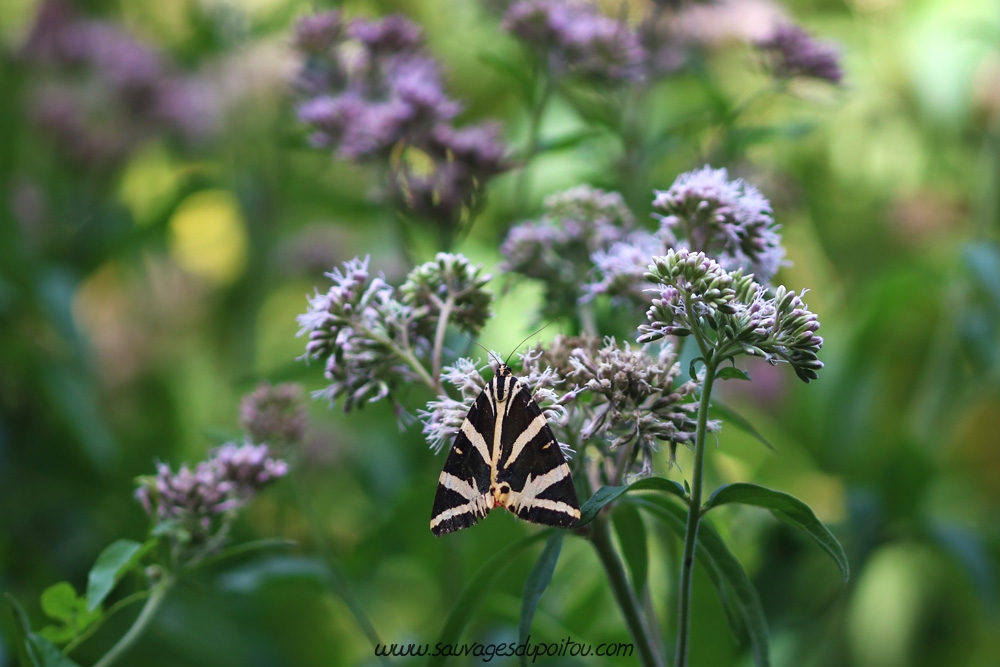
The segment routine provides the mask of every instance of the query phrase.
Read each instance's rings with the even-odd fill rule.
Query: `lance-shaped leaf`
[[[833,534],[815,515],[809,506],[802,501],[788,494],[750,483],[736,483],[720,487],[712,495],[704,507],[705,511],[726,504],[737,503],[767,508],[780,520],[804,531],[825,551],[831,556],[839,568],[845,582],[849,579],[849,563],[843,548]]]
[[[447,617],[436,642],[443,644],[453,644],[457,642],[464,628],[470,619],[475,608],[485,597],[485,593],[499,574],[512,560],[515,554],[548,535],[545,530],[512,543],[495,554],[476,571],[463,589]],[[442,664],[442,657],[431,657],[429,663],[435,665]]]
[[[88,612],[95,610],[113,589],[123,576],[134,567],[138,565],[139,560],[147,553],[156,546],[157,540],[152,538],[143,544],[131,540],[121,539],[114,542],[102,551],[89,573],[86,595]]]
[[[523,592],[519,630],[519,644],[527,643],[534,614],[542,595],[551,581],[561,550],[562,541],[566,533],[561,530],[554,530],[550,536],[542,552],[528,576]],[[526,665],[526,656],[522,655],[520,661],[522,665]]]
[[[686,502],[687,495],[684,489],[679,483],[660,477],[646,477],[639,480],[630,485],[614,486],[604,486],[597,490],[581,507],[581,517],[576,527],[581,527],[591,522],[604,506],[616,500],[629,491],[658,491],[676,496]]]
[[[756,667],[769,667],[769,639],[766,619],[757,593],[752,583],[736,557],[729,551],[721,537],[709,523],[702,521],[699,528],[695,557],[713,583],[734,634],[740,642],[749,639]],[[629,499],[647,510],[681,535],[685,532],[687,510],[658,497],[638,497]]]

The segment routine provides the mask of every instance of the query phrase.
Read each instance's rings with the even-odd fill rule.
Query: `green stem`
[[[578,304],[577,310],[582,332],[587,336],[596,337],[598,334],[596,316],[591,303]]]
[[[119,611],[132,603],[149,597],[151,593],[149,590],[143,590],[128,596],[118,601],[105,612],[92,624],[83,632],[67,644],[62,650],[63,655],[68,655],[78,646],[88,639],[109,619]]]
[[[629,582],[623,566],[614,547],[611,537],[608,517],[602,514],[592,522],[592,542],[606,572],[615,600],[622,611],[631,636],[638,650],[640,661],[645,667],[661,667],[663,663],[654,647],[650,637],[650,633],[642,616],[640,604]]]
[[[454,295],[450,294],[440,307],[439,315],[435,334],[432,358],[432,377],[434,381],[433,389],[438,394],[442,393],[441,388],[441,376],[443,344],[447,326],[455,300]]]
[[[398,357],[407,362],[425,384],[433,390],[436,386],[434,380],[420,361],[409,348],[400,348],[391,338],[379,334],[373,331],[368,332],[374,339],[390,348]]]
[[[169,575],[153,588],[152,592],[135,621],[126,633],[93,667],[109,667],[121,658],[131,648],[146,629],[161,605],[174,581],[173,577]]]
[[[537,152],[542,118],[546,107],[554,89],[551,78],[546,74],[543,88],[532,109],[529,124],[528,142],[524,152],[522,170],[519,176],[516,191],[516,199],[518,208],[523,211],[530,193],[529,188],[529,177],[528,166]]]
[[[296,500],[305,516],[319,555],[327,565],[331,580],[330,589],[345,603],[358,625],[373,647],[381,644],[380,636],[359,602],[355,597],[340,566],[330,553],[322,526],[314,507],[302,483],[301,472],[295,471],[292,476],[291,484]],[[379,660],[385,665],[390,664],[387,658],[383,656]]]
[[[705,367],[705,376],[699,408],[697,427],[694,449],[694,461],[692,473],[690,503],[689,503],[681,568],[679,596],[678,628],[675,667],[686,667],[688,659],[693,574],[693,570],[698,530],[702,513],[702,498],[705,446],[710,399],[717,366],[714,360],[708,360]]]

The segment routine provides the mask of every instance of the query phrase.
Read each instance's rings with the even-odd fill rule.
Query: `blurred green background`
[[[1000,2],[992,0],[733,1],[723,19],[701,22],[704,60],[649,93],[639,124],[672,129],[640,177],[621,182],[616,139],[601,133],[544,150],[530,165],[531,200],[515,201],[517,170],[494,180],[486,210],[456,249],[493,270],[505,231],[517,218],[540,211],[543,195],[583,182],[624,191],[639,220],[647,220],[653,188],[666,189],[679,173],[711,161],[755,183],[773,202],[791,263],[777,279],[792,288],[810,288],[807,301],[823,322],[825,371],[808,387],[784,369],[750,367],[755,382],[725,395],[778,449],[774,453],[730,426],[708,456],[710,483],[749,480],[798,495],[832,527],[851,556],[852,579],[843,586],[833,564],[807,541],[762,512],[742,508],[714,517],[760,591],[771,629],[775,666],[1000,665],[996,569],[1000,552],[1000,268]],[[176,0],[172,2],[80,2],[79,13],[114,24],[158,53],[171,71],[197,82],[184,122],[149,124],[103,97],[97,81],[75,81],[89,114],[42,114],[35,104],[53,78],[21,52],[41,5],[36,0],[0,0],[0,588],[18,597],[37,626],[44,623],[37,597],[51,583],[67,579],[81,591],[96,554],[115,538],[143,539],[148,520],[132,497],[135,476],[152,473],[155,460],[196,463],[210,447],[237,436],[238,399],[263,379],[323,388],[322,367],[295,361],[304,350],[295,319],[324,272],[355,255],[371,254],[373,267],[396,281],[434,248],[418,231],[404,248],[396,213],[374,202],[375,175],[310,148],[293,112],[291,27],[313,4],[282,0]],[[433,641],[463,585],[485,558],[532,529],[503,516],[442,540],[431,536],[426,523],[442,460],[427,448],[416,424],[401,433],[390,405],[381,403],[348,415],[315,401],[299,476],[324,533],[324,542],[384,642]],[[258,498],[241,522],[235,539],[283,535],[300,543],[291,553],[249,558],[179,586],[130,660],[141,665],[375,665],[371,646],[331,583],[320,550],[286,483]],[[403,12],[425,28],[429,49],[443,61],[449,92],[464,103],[463,120],[500,119],[513,148],[524,146],[529,117],[511,80],[488,61],[526,62],[517,44],[499,29],[497,15],[473,1],[347,2],[349,16]],[[720,142],[717,122],[767,81],[746,42],[758,20],[781,12],[843,48],[843,86],[805,86],[755,103]],[[570,539],[533,625],[533,641],[629,641],[594,554],[582,540]],[[500,573],[463,635],[464,641],[516,641],[522,585],[540,546]],[[708,580],[697,577],[692,662],[697,665],[750,665],[753,661],[731,637]],[[500,298],[481,340],[490,349],[510,350],[529,332],[542,290],[525,282]],[[665,594],[675,580],[676,537],[650,523],[654,603],[668,632],[675,622]],[[543,139],[570,136],[589,126],[577,108],[556,97],[542,127]],[[127,612],[83,645],[75,657],[84,666],[99,657],[128,626]],[[652,2],[603,2],[604,11],[640,17]],[[16,662],[5,625],[0,666]],[[681,480],[691,464],[683,451],[669,477]],[[405,399],[413,411],[430,397],[415,387]],[[79,147],[68,138],[90,128],[98,139]]]

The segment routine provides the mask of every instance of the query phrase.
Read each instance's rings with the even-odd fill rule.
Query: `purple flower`
[[[609,248],[596,250],[591,256],[594,267],[592,280],[584,286],[583,300],[590,300],[601,294],[606,294],[616,299],[636,303],[644,303],[649,301],[645,291],[649,286],[645,279],[645,274],[654,256],[664,254],[666,249],[660,236],[643,231],[637,231],[629,234],[620,241],[615,242]]]
[[[344,29],[341,12],[337,10],[331,10],[302,18],[295,26],[294,45],[304,52],[316,54],[326,54],[329,50],[342,36]]]
[[[656,191],[653,207],[664,213],[661,217],[661,233],[667,245],[705,253],[716,260],[727,270],[741,269],[754,274],[761,283],[769,282],[782,264],[784,253],[778,228],[772,217],[770,204],[756,188],[740,179],[730,181],[726,170],[706,167],[681,174],[667,191]]]
[[[671,249],[663,256],[654,258],[646,277],[657,285],[658,293],[647,313],[648,324],[640,327],[639,343],[652,342],[668,336],[686,336],[697,332],[699,345],[712,347],[711,356],[719,360],[743,354],[760,357],[774,364],[784,362],[791,364],[798,377],[807,383],[817,378],[817,371],[823,367],[817,356],[824,342],[816,333],[820,325],[817,316],[808,310],[801,298],[804,292],[797,294],[780,285],[772,291],[738,269],[730,272],[702,253]]]
[[[591,253],[607,248],[621,237],[633,224],[633,218],[620,194],[601,190],[584,185],[548,197],[545,202],[546,212],[539,220],[522,222],[511,229],[501,247],[501,254],[505,257],[500,269],[553,283],[561,283],[574,291],[578,290],[590,268]]]
[[[508,166],[506,159],[506,147],[502,140],[502,128],[498,122],[486,122],[455,129],[451,125],[442,124],[435,127],[432,136],[432,145],[438,155],[442,157],[450,154],[453,160],[464,165],[476,178],[484,180],[506,170]]]
[[[161,523],[174,522],[178,524],[172,531],[176,534],[187,533],[185,540],[196,542],[203,541],[211,535],[214,517],[243,507],[259,490],[288,473],[288,466],[283,460],[270,458],[267,445],[237,444],[229,443],[213,451],[207,460],[201,462],[192,470],[183,464],[175,474],[166,463],[158,463],[156,476],[142,478],[135,494],[147,513]]]
[[[347,29],[348,36],[359,41],[375,53],[394,53],[409,52],[422,45],[422,31],[418,26],[400,14],[392,14],[380,20],[369,21],[362,19],[355,19]]]
[[[40,5],[35,23],[19,55],[22,61],[36,70],[25,80],[29,82],[28,98],[34,123],[51,136],[54,144],[74,160],[89,166],[108,167],[121,163],[136,146],[158,132],[165,131],[187,137],[201,138],[215,129],[219,108],[216,96],[205,95],[204,86],[196,77],[173,73],[162,55],[125,32],[120,26],[106,21],[90,20],[79,17],[68,3],[48,0]]]
[[[789,24],[782,24],[775,27],[770,35],[756,43],[757,48],[765,52],[769,66],[775,76],[782,78],[807,77],[825,80],[835,84],[840,83],[843,77],[839,62],[840,58],[839,49],[833,45],[815,40],[800,26]]]
[[[408,106],[408,116],[419,125],[419,130],[425,132],[439,122],[451,119],[460,111],[460,105],[446,96],[442,84],[437,64],[429,57],[408,55],[394,58],[388,61],[386,68],[386,84],[392,92],[392,96],[402,105]]]
[[[300,443],[304,437],[308,416],[301,385],[288,383],[272,386],[267,383],[261,383],[256,390],[244,397],[240,404],[240,422],[252,441],[258,443],[267,442],[272,444],[285,443]]]
[[[504,260],[500,267],[504,271],[518,274],[543,281],[546,292],[544,314],[551,316],[573,311],[582,295],[592,267],[591,255],[600,250],[605,250],[620,239],[633,224],[632,216],[619,193],[607,192],[584,185],[547,197],[545,214],[539,220],[522,222],[511,229],[501,247]]]
[[[403,385],[417,378],[405,354],[415,347],[426,349],[429,343],[417,335],[416,319],[419,314],[396,298],[395,289],[380,276],[370,278],[367,258],[363,260],[356,258],[327,274],[335,284],[324,294],[316,293],[309,301],[309,311],[297,318],[301,328],[299,335],[308,334],[305,359],[325,359],[325,376],[331,384],[316,395],[335,401],[342,397],[345,411],[388,397],[394,387]]]
[[[646,54],[635,32],[628,25],[601,14],[592,4],[559,0],[522,0],[511,5],[503,18],[502,25],[504,29],[519,38],[544,56],[553,71],[618,80],[638,78]]]
[[[504,15],[501,25],[503,29],[535,47],[557,46],[572,21],[573,15],[569,4],[552,0],[522,0],[512,4]]]
[[[374,21],[355,19],[318,58],[308,44],[301,47],[307,56],[298,78],[302,91],[309,96],[298,108],[299,119],[311,128],[310,142],[316,147],[333,150],[339,157],[356,162],[377,160],[387,167],[388,192],[399,208],[437,224],[445,238],[482,208],[487,180],[508,167],[503,158],[506,152],[497,131],[486,125],[455,129],[450,123],[462,107],[446,94],[438,63],[423,51],[420,29],[402,16],[395,15]],[[412,148],[434,161],[430,168],[414,169],[404,153]],[[402,148],[401,158],[388,163],[394,149]]]

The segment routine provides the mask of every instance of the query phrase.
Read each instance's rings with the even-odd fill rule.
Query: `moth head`
[[[506,482],[502,482],[494,485],[492,491],[493,493],[494,507],[508,507],[508,500],[511,489],[510,485]]]

